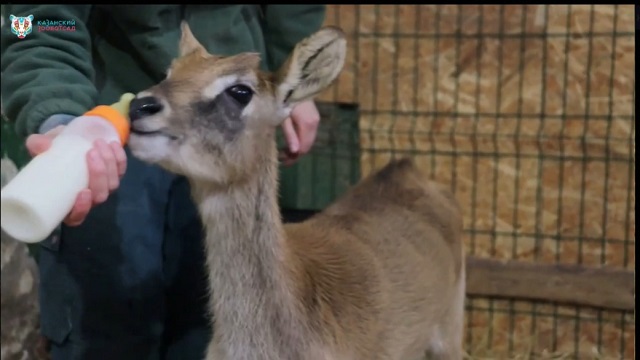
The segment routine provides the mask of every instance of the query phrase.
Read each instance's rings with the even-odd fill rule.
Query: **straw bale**
[[[630,315],[623,316],[618,313],[605,312],[588,309],[577,309],[573,307],[557,306],[519,301],[473,299],[468,301],[466,336],[468,359],[492,358],[527,359],[573,358],[602,359],[631,358],[634,352],[634,318]],[[598,346],[598,342],[604,345],[610,343],[618,346]]]
[[[411,154],[419,166],[439,182],[450,185],[465,210],[466,252],[479,256],[537,262],[613,266],[629,269],[635,268],[635,140],[634,105],[635,67],[634,6],[595,5],[592,11],[591,5],[486,5],[334,5],[328,7],[326,24],[341,26],[348,36],[349,50],[343,73],[337,82],[321,96],[321,100],[360,103],[361,163],[363,176],[384,165],[390,158]],[[516,302],[514,306],[527,308],[527,314],[511,314],[511,302],[473,299],[469,303],[487,305],[467,312],[468,329],[467,350],[472,358],[480,358],[483,352],[490,358],[514,358],[534,352],[534,357],[631,358],[635,328],[629,314]],[[507,338],[513,338],[513,349],[509,350]],[[487,343],[488,328],[493,338]]]

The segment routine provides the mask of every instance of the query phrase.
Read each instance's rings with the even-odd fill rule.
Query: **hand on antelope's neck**
[[[288,148],[282,149],[279,154],[279,160],[286,166],[292,165],[310,151],[315,141],[320,120],[320,116],[317,108],[313,100],[308,100],[299,104],[292,109],[290,117],[285,120],[282,125],[284,134],[287,142]]]

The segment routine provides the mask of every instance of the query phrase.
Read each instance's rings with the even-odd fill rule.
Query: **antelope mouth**
[[[144,137],[159,136],[163,136],[173,140],[177,140],[177,137],[170,134],[164,128],[153,131],[142,130],[132,127],[130,131],[131,135],[134,135]]]
[[[132,128],[130,133],[141,136],[160,135],[163,134],[162,130],[150,131],[145,131],[139,130]]]

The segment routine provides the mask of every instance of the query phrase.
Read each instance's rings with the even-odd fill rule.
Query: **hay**
[[[634,135],[635,37],[627,33],[634,33],[634,8],[630,5],[619,5],[615,30],[613,5],[595,5],[592,30],[590,6],[551,5],[505,6],[502,15],[500,6],[370,5],[329,6],[326,23],[342,27],[349,36],[350,49],[344,70],[336,84],[320,96],[323,101],[358,102],[362,111],[360,120],[363,176],[382,166],[394,156],[409,154],[437,180],[450,185],[465,209],[466,245],[469,254],[530,261],[593,265],[607,265],[631,269],[635,267],[635,214]],[[632,357],[634,341],[628,340],[620,356],[621,339],[636,334],[633,325],[623,323],[594,325],[578,326],[579,352],[602,343],[600,352],[608,356]],[[555,348],[545,347],[549,353],[575,348],[576,323],[562,321],[552,324],[540,319],[540,305],[530,314],[516,317],[516,329],[537,320],[537,334],[553,331],[567,335],[558,338]],[[481,330],[487,328],[488,309],[469,313]],[[496,334],[505,333],[505,323],[515,318],[503,314],[505,320],[490,323]],[[471,349],[482,341],[474,336],[466,342]],[[535,332],[523,330],[517,337],[525,339]],[[494,342],[490,348],[497,352],[501,344]],[[537,353],[543,350],[540,344],[535,345]],[[599,339],[597,333],[609,334]],[[619,34],[612,42],[614,30]]]
[[[554,354],[583,359],[611,359],[629,358],[634,352],[634,342],[635,328],[633,315],[593,310],[584,308],[579,310],[574,307],[561,306],[557,308],[548,304],[536,304],[522,301],[490,300],[476,298],[468,303],[466,334],[469,354],[475,357],[481,357],[490,354],[496,358],[517,358],[524,355],[534,358],[548,358]]]

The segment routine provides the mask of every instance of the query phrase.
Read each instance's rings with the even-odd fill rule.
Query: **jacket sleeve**
[[[16,123],[16,133],[21,136],[27,136],[38,131],[44,120],[55,114],[66,114],[78,116],[94,106],[97,98],[97,90],[92,81],[94,76],[91,53],[91,39],[87,26],[91,5],[6,5],[5,12],[6,19],[5,28],[0,34],[2,83],[1,88],[3,107],[8,118]],[[25,16],[33,15],[31,33],[21,40],[10,31],[10,15]],[[52,31],[40,31],[39,27],[56,21],[63,22],[64,29],[59,28]]]
[[[267,63],[270,71],[276,71],[286,60],[298,42],[320,29],[325,19],[326,5],[263,5],[262,8],[264,15],[264,35],[267,53]]]

